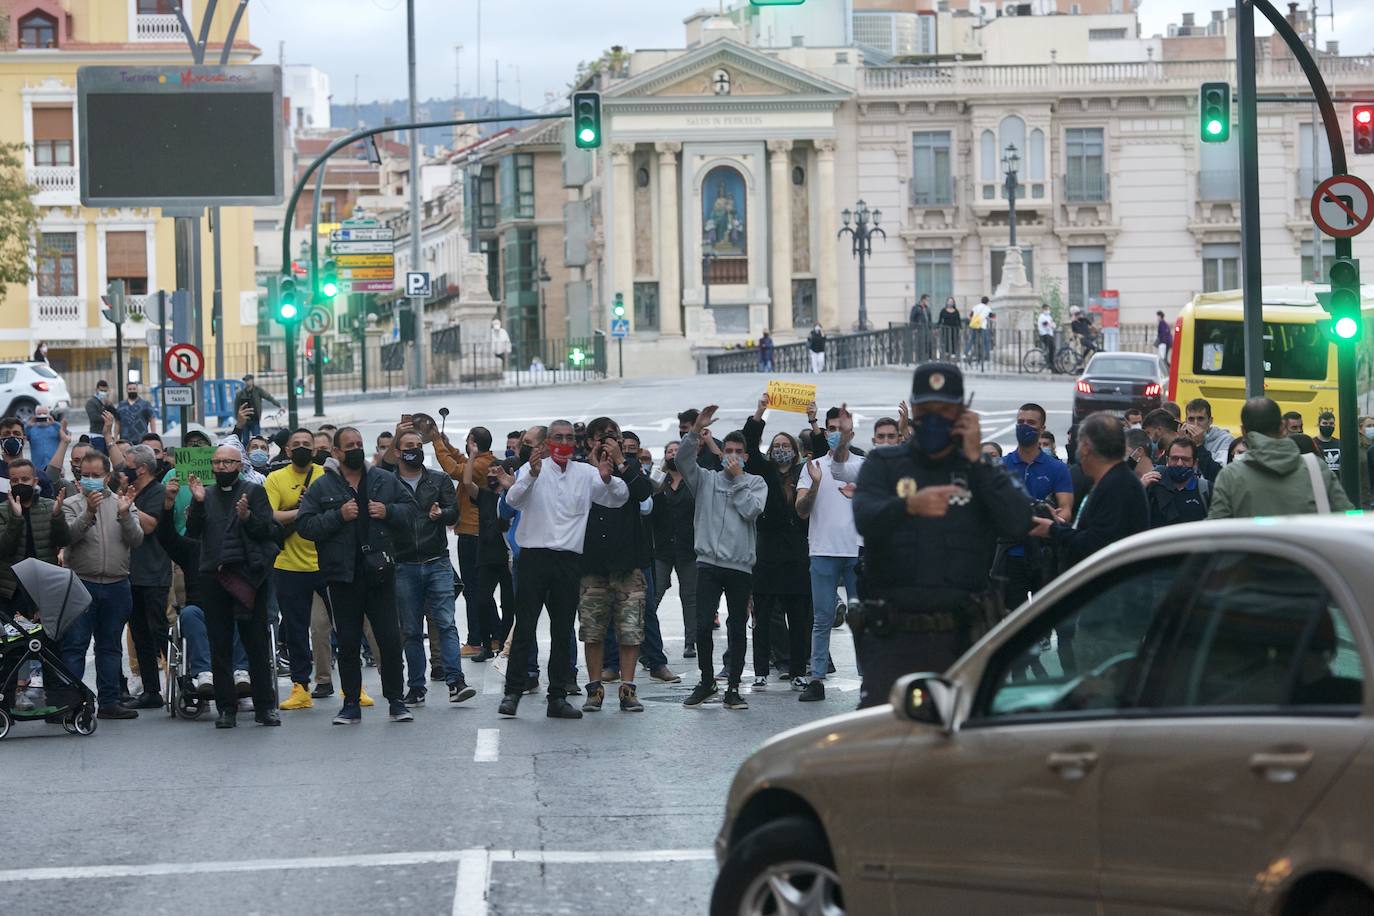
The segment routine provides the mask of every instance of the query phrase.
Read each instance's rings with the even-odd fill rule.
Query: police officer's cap
[[[921,364],[914,372],[911,397],[909,402],[911,406],[926,403],[943,403],[962,404],[964,400],[964,385],[961,369],[952,363],[934,361]]]

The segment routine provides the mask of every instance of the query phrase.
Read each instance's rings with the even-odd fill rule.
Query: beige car
[[[717,846],[719,864],[712,914],[1092,914],[1096,916],[1247,913],[1277,916],[1374,914],[1374,640],[1374,520],[1313,518],[1203,522],[1142,534],[1102,551],[1048,586],[942,675],[909,675],[893,688],[893,705],[832,718],[776,736],[744,762],[734,780]]]

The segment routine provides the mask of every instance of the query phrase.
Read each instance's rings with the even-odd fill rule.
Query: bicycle
[[[1077,375],[1081,373],[1093,355],[1100,352],[1099,342],[1096,338],[1083,342],[1081,349],[1076,349],[1071,345],[1066,345],[1058,349],[1055,355],[1055,368],[1058,373]]]

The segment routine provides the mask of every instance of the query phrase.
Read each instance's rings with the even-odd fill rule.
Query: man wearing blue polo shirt
[[[1040,438],[1046,422],[1046,411],[1036,403],[1027,403],[1018,409],[1015,428],[1018,447],[1003,458],[1003,463],[1013,478],[1019,481],[1032,500],[1047,502],[1061,521],[1067,522],[1072,519],[1073,503],[1073,487],[1069,468],[1065,463],[1041,449]],[[1017,543],[1007,549],[1005,571],[1006,583],[1005,600],[1007,609],[1019,607],[1030,593],[1043,586],[1042,565],[1039,561],[1040,544]]]

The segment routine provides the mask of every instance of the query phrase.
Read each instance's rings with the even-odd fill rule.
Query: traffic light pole
[[[288,409],[288,420],[289,428],[293,430],[299,427],[298,414],[298,404],[296,382],[296,361],[295,350],[296,322],[292,321],[283,324],[285,342]]]
[[[321,304],[321,287],[319,273],[318,244],[323,181],[328,167],[320,169],[316,177],[312,208],[312,222],[310,238],[311,252],[311,305]],[[314,395],[314,416],[318,418],[325,415],[324,409],[322,361],[322,334],[313,334],[315,340],[313,367]],[[333,312],[332,299],[329,300],[331,317]]]
[[[1348,175],[1344,140],[1330,92],[1310,51],[1286,19],[1268,0],[1236,0],[1238,88],[1241,138],[1241,214],[1244,272],[1244,321],[1246,397],[1263,396],[1263,332],[1262,277],[1259,246],[1260,229],[1259,212],[1254,10],[1259,10],[1285,42],[1307,78],[1327,136],[1333,175]],[[1353,339],[1337,341],[1338,408],[1337,415],[1341,445],[1341,482],[1352,502],[1358,502],[1360,493],[1359,465],[1363,458],[1358,449],[1357,344]],[[1350,238],[1335,239],[1336,259],[1353,257]],[[1320,238],[1314,237],[1314,250],[1320,245]]]

